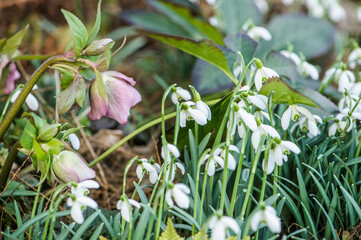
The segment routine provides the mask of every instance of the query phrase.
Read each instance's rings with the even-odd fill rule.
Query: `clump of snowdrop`
[[[126,196],[122,196],[118,202],[117,203],[117,209],[120,210],[121,215],[124,220],[128,222],[130,222],[131,216],[130,218],[131,214],[132,206],[137,207],[135,208],[140,208],[140,204],[136,201],[132,199],[128,199]]]
[[[160,172],[160,168],[159,164],[155,163],[154,160],[151,160],[151,163],[148,163],[148,160],[144,158],[138,160],[138,165],[136,169],[136,173],[138,178],[141,179],[143,178],[143,173],[145,172],[149,174],[149,181],[153,184],[157,181],[158,177],[158,173]]]
[[[267,80],[273,77],[279,77],[279,76],[274,70],[270,68],[264,67],[261,61],[262,60],[257,59],[256,58],[255,63],[257,67],[257,70],[255,74],[254,81],[257,91],[261,91],[259,90],[261,89],[263,82],[269,81]]]
[[[209,229],[211,229],[211,239],[223,240],[226,239],[226,229],[229,228],[235,233],[237,234],[240,232],[240,228],[236,220],[227,216],[215,215],[210,218],[208,225]]]
[[[165,198],[167,203],[170,207],[174,206],[174,202],[181,208],[185,209],[189,209],[190,201],[188,195],[190,194],[190,190],[189,187],[182,183],[177,183],[175,184],[171,183],[168,185],[168,189],[165,195]]]
[[[32,95],[30,92],[25,101],[26,105],[33,111],[37,111],[39,107],[39,103],[38,101],[33,94]],[[18,97],[21,91],[20,89],[16,89],[12,96],[10,100],[13,104],[14,103]],[[36,84],[33,88],[33,90],[39,89],[38,88]]]
[[[294,152],[295,154],[299,154],[300,150],[298,146],[294,143],[290,141],[281,140],[281,139],[277,137],[273,139],[272,140],[268,154],[267,169],[267,174],[269,174],[273,172],[276,163],[279,167],[283,165],[283,161],[287,162],[288,158],[287,156],[290,152]],[[262,165],[263,169],[264,171],[265,169],[265,160],[264,160]]]
[[[84,218],[82,212],[87,208],[85,207],[90,207],[94,209],[98,206],[96,202],[91,198],[87,196],[89,192],[89,188],[99,188],[99,184],[96,182],[92,180],[87,180],[80,183],[73,183],[73,185],[71,189],[71,193],[67,200],[67,205],[72,208],[71,209],[71,216],[76,223],[81,224],[84,222]]]
[[[270,206],[266,206],[265,203],[261,203],[261,209],[260,209],[252,215],[251,220],[251,228],[255,231],[259,228],[261,224],[263,224],[267,226],[271,232],[276,233],[280,233],[281,231],[281,222],[277,215],[277,214],[276,210],[272,207]]]

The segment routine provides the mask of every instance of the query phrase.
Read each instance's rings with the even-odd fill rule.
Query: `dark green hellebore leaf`
[[[36,129],[40,129],[43,125],[47,124],[46,120],[38,116],[34,113],[33,112],[29,113],[26,112],[22,114],[21,118],[27,117],[28,118],[32,118],[35,124]]]
[[[295,64],[292,60],[285,57],[278,52],[274,51],[270,51],[267,55],[263,62],[263,65],[276,71],[280,76],[284,76],[286,77],[292,81],[296,81],[298,75],[297,68]]]
[[[30,25],[26,25],[26,27],[25,27],[21,30],[8,39],[6,40],[6,44],[2,48],[0,51],[0,55],[5,54],[6,54],[11,58],[20,45],[23,38],[29,26]],[[3,42],[0,44],[2,45],[5,43]]]
[[[229,78],[233,79],[233,75],[230,69],[233,69],[234,65],[238,60],[239,56],[231,50],[225,47],[219,46],[208,40],[200,40],[198,41],[187,38],[176,36],[168,35],[157,33],[142,31],[144,33],[148,36],[161,41],[184,51],[188,53],[204,60],[216,66],[222,70]]]
[[[287,83],[280,78],[276,77],[274,77],[265,82],[259,92],[261,94],[267,96],[273,91],[274,91],[273,98],[273,102],[276,103],[280,104],[287,103],[291,100],[295,103],[306,105],[317,108],[318,106],[315,102],[310,99],[289,86]]]
[[[73,82],[73,84],[62,91],[56,96],[58,99],[57,106],[58,104],[59,115],[61,115],[69,111],[73,105],[75,101],[76,98],[74,86],[75,85]],[[74,81],[76,81],[75,79]]]
[[[74,45],[74,52],[75,56],[79,56],[82,50],[86,47],[88,40],[88,33],[86,28],[79,18],[77,17],[73,14],[63,9],[61,10],[70,28],[72,33]]]
[[[256,51],[258,47],[258,42],[249,37],[246,33],[242,32],[238,32],[238,33],[230,35],[227,36],[224,40],[226,47],[227,47],[236,52],[241,52],[244,59],[246,65],[253,59]]]
[[[159,11],[160,11],[164,14],[170,19],[177,24],[182,27],[195,39],[202,39],[207,38],[220,45],[224,45],[223,41],[223,37],[218,30],[203,19],[197,16],[187,8],[173,3],[168,1],[161,1],[151,0],[147,2]]]
[[[37,133],[37,131],[35,127],[29,122],[27,122],[24,129],[23,133],[20,139],[20,142],[23,147],[28,150],[31,150],[33,146],[33,142],[36,137]]]
[[[256,55],[261,58],[267,54],[271,50],[280,50],[287,49],[288,45],[292,44],[294,48],[293,52],[297,53],[302,52],[306,58],[313,58],[318,57],[328,52],[333,47],[336,31],[335,27],[332,24],[325,20],[317,19],[302,15],[289,15],[275,16],[268,25],[268,29],[272,36],[272,40],[268,41],[263,41],[258,50]]]

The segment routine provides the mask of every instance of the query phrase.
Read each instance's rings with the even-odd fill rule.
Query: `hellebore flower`
[[[92,83],[90,89],[90,97],[91,111],[88,117],[92,120],[99,120],[102,116],[106,116],[114,119],[121,124],[126,124],[129,113],[130,108],[134,106],[141,101],[141,97],[137,90],[134,88],[135,82],[132,78],[128,77],[121,73],[114,71],[106,71],[101,74],[101,79],[95,78]]]
[[[53,163],[52,166],[52,170],[56,178],[60,181],[66,183],[75,181],[76,182],[82,182],[93,178],[97,175],[94,170],[88,167],[84,160],[77,154],[73,152],[69,151],[63,151],[58,155],[54,155]]]
[[[262,223],[266,224],[270,231],[274,233],[280,233],[281,231],[281,222],[277,215],[276,211],[273,207],[269,206],[262,206],[260,210],[254,213],[251,219],[251,226],[254,231],[256,231],[261,223]]]
[[[263,66],[262,62],[258,59],[257,58],[255,62],[256,64],[258,69],[257,70],[254,79],[254,81],[257,91],[261,91],[260,90],[264,81],[266,81],[270,78],[275,77],[279,77],[279,76],[273,69],[269,68]]]
[[[97,208],[98,205],[97,204],[92,198],[84,196],[72,196],[74,197],[69,197],[67,200],[67,205],[71,207],[71,216],[76,223],[81,224],[84,222],[84,218],[82,212],[87,206],[88,206],[94,209]]]
[[[209,223],[209,228],[212,230],[211,235],[211,239],[223,240],[226,239],[226,228],[230,228],[233,232],[237,234],[240,230],[238,223],[233,218],[226,216],[219,216],[215,215],[210,218]]]
[[[13,62],[12,61],[9,65],[9,69],[4,88],[4,93],[9,95],[10,94],[14,91],[15,87],[15,81],[21,77],[20,73],[19,72],[16,67],[16,64]],[[2,74],[1,72],[5,66],[5,65],[2,64],[2,61],[0,64],[0,79]]]
[[[118,201],[117,205],[117,209],[120,210],[122,217],[125,221],[130,222],[130,217],[131,211],[130,213],[131,208],[131,204],[132,205],[137,208],[140,208],[140,204],[136,201],[132,199],[127,199],[127,200],[123,197],[120,198],[122,199]]]
[[[188,195],[189,193],[190,195],[190,191],[189,187],[182,183],[179,183],[175,184],[171,183],[165,195],[165,198],[168,205],[172,207],[174,205],[174,201],[180,208],[187,209],[189,208],[190,202]]]

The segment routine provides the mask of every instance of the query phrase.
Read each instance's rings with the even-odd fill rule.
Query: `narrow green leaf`
[[[98,240],[99,238],[99,236],[103,228],[104,224],[105,223],[101,223],[96,229],[93,233],[90,239],[91,240]]]
[[[297,177],[299,188],[299,189],[301,200],[307,210],[307,212],[311,212],[309,201],[309,199],[305,183],[304,182],[303,177],[299,169],[297,167]],[[311,225],[308,218],[306,218],[306,223],[308,226]]]
[[[79,18],[78,18],[73,14],[63,9],[61,10],[70,28],[72,33],[74,45],[74,52],[75,56],[78,56],[85,47],[86,47],[88,38],[88,33],[85,26],[84,25]]]
[[[148,208],[144,208],[142,213],[140,216],[139,221],[136,227],[134,232],[134,236],[133,239],[144,239],[145,230],[147,229],[149,221],[150,212],[150,208],[146,207]]]
[[[5,54],[6,54],[11,58],[16,51],[18,47],[19,47],[24,36],[24,35],[28,29],[29,25],[25,25],[27,26],[25,27],[21,30],[8,39],[7,40],[5,45],[0,52],[0,55]],[[4,42],[1,43],[4,44]]]
[[[93,41],[96,37],[97,36],[100,29],[101,21],[101,6],[102,0],[99,0],[97,10],[96,19],[92,29],[89,34],[88,40],[87,41],[87,45]]]
[[[114,238],[115,234],[115,233],[111,225],[111,224],[101,211],[100,211],[99,215],[106,227],[112,238]]]
[[[307,209],[303,203],[302,201],[301,203],[302,207],[306,216],[305,218],[309,223],[310,228],[311,226],[312,234],[315,235],[313,236],[317,238],[317,234],[316,227],[313,220],[311,214],[310,216],[310,212]]]
[[[1,52],[3,48],[6,44],[6,40],[7,42],[6,38],[2,38],[1,40],[0,38],[0,52]]]
[[[27,122],[24,129],[23,133],[20,139],[20,142],[23,147],[28,150],[31,150],[33,146],[33,142],[37,134],[37,131],[35,127],[29,122]]]
[[[309,172],[309,173],[313,179],[316,184],[317,188],[321,195],[323,200],[324,200],[327,207],[328,208],[330,204],[330,201],[326,192],[319,181],[318,180],[312,173],[313,172]]]
[[[142,204],[147,205],[149,203],[148,200],[148,199],[145,194],[141,187],[136,183],[134,182],[135,187],[138,193],[140,199],[142,203]]]
[[[88,228],[91,227],[91,226],[93,222],[98,216],[100,212],[100,210],[97,210],[92,214],[84,221],[76,232],[72,239],[73,240],[81,239],[81,237]]]
[[[168,218],[167,222],[167,226],[165,231],[163,232],[159,238],[159,240],[180,240],[184,239],[179,236],[175,230],[172,222],[170,218]]]
[[[336,231],[333,225],[333,223],[326,211],[323,207],[321,203],[315,198],[314,199],[319,206],[323,212],[325,216],[326,217],[330,227],[331,228],[331,232],[334,239],[338,239],[336,233]]]
[[[335,221],[334,218],[336,211],[337,201],[339,197],[338,192],[337,190],[336,190],[333,196],[329,209],[328,215],[331,221],[333,222]],[[327,222],[326,227],[325,234],[325,238],[327,239],[331,239],[331,233],[332,229],[330,225],[330,222]]]
[[[359,221],[361,218],[361,209],[359,205],[358,205],[356,201],[352,196],[352,195],[348,193],[336,176],[334,176],[334,178],[337,182],[338,183],[341,190],[346,200],[347,198],[351,203],[359,218]]]

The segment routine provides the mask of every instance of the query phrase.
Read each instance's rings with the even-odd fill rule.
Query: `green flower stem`
[[[31,76],[30,79],[25,85],[23,89],[5,117],[3,121],[0,125],[0,140],[4,136],[7,130],[13,121],[15,117],[36,83],[47,69],[50,66],[55,63],[64,62],[73,62],[67,58],[63,56],[55,56],[50,58],[49,58],[39,66]]]
[[[260,196],[259,202],[262,202],[264,198],[266,185],[267,179],[267,170],[269,157],[270,145],[270,139],[268,139],[266,149],[264,156],[265,160],[263,176],[262,183],[261,191]]]
[[[36,213],[36,208],[37,210],[38,203],[40,192],[42,185],[43,184],[39,184],[37,190],[37,194],[34,200],[31,216],[30,220],[31,219],[34,218]],[[33,230],[32,225],[29,229],[29,234],[30,240],[31,238],[32,228]]]
[[[279,173],[279,168],[281,169],[282,168],[277,166],[279,165],[276,164],[274,171],[273,187],[273,195],[277,194],[277,185]],[[273,205],[274,209],[275,208],[277,204],[277,200]]]
[[[15,160],[18,153],[18,149],[21,145],[20,146],[20,142],[16,142],[12,147],[1,171],[0,176],[0,192],[4,191],[5,186],[11,170],[13,164]],[[2,195],[1,193],[0,196]]]
[[[53,231],[55,224],[56,217],[56,213],[58,209],[59,205],[63,200],[66,197],[63,195],[61,195],[57,200],[54,205],[54,209],[53,214],[51,221],[51,225],[50,226],[48,239],[52,240]]]
[[[87,165],[90,167],[92,167],[94,166],[99,162],[101,161],[118,148],[125,143],[140,133],[149,128],[153,126],[162,122],[162,117],[155,119],[152,121],[140,127],[133,132],[126,136],[117,143],[102,154],[97,158]],[[174,112],[164,116],[164,120],[167,120],[175,117],[176,116],[176,112]]]
[[[245,148],[246,146],[248,133],[247,133],[244,138],[242,142],[240,157],[237,170],[236,177],[233,189],[232,197],[231,202],[229,214],[230,217],[233,217],[233,213],[237,195],[239,185],[240,177],[241,175],[243,162],[245,154]]]
[[[176,105],[176,119],[174,133],[174,138],[173,143],[176,147],[177,146],[178,134],[179,134],[180,124],[180,105],[178,102]]]
[[[125,194],[126,182],[126,177],[127,173],[132,165],[138,158],[137,156],[136,156],[132,158],[127,164],[124,171],[123,180],[123,195],[127,195]]]
[[[257,167],[258,163],[261,153],[261,149],[263,145],[265,138],[265,136],[263,135],[260,141],[259,146],[257,150],[255,158],[254,158],[250,176],[249,183],[247,189],[247,190],[244,201],[242,207],[240,217],[241,220],[244,220],[244,215],[245,217],[246,210],[249,200],[250,194],[252,190],[253,186],[253,183]]]
[[[145,239],[148,240],[149,240],[153,232],[154,217],[156,216],[157,209],[158,205],[159,195],[158,193],[157,196],[155,198],[152,211],[152,214],[150,218],[150,223],[149,221],[148,227],[147,234]],[[158,191],[159,194],[163,193],[160,191]]]

